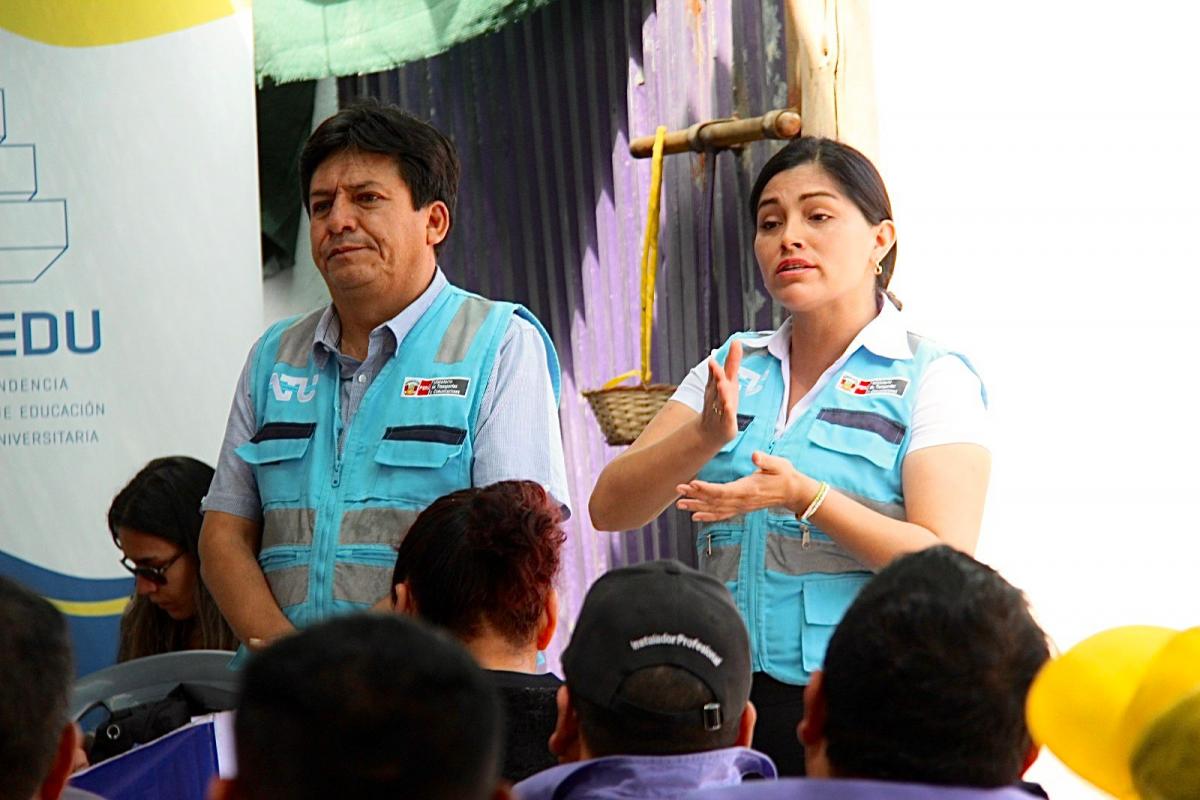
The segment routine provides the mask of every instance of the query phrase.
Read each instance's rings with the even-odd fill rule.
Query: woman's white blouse
[[[911,433],[908,452],[943,444],[968,443],[989,447],[990,431],[987,410],[982,398],[980,378],[960,359],[952,354],[932,361],[921,378],[910,424]],[[811,389],[788,411],[789,397],[786,391],[776,424],[777,436],[803,415],[830,380],[834,379],[851,355],[861,346],[883,357],[904,357],[910,354],[907,331],[900,312],[886,300],[879,314],[863,329],[842,354],[821,376]],[[687,406],[697,413],[701,413],[708,376],[707,358],[690,371],[671,399]],[[779,360],[785,387],[789,386],[791,320],[790,316],[778,330],[746,342],[760,347],[765,343],[769,352]]]

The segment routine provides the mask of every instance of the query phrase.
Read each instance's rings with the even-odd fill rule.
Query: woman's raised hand
[[[692,519],[697,522],[715,522],[768,507],[782,507],[793,508],[799,501],[799,484],[803,477],[787,459],[756,451],[752,458],[757,470],[746,477],[724,484],[695,480],[675,487],[681,497],[677,502],[677,508],[692,513]]]
[[[742,358],[742,344],[735,340],[730,347],[723,367],[712,356],[708,361],[709,376],[705,391],[704,406],[701,413],[700,422],[701,429],[705,436],[713,441],[719,441],[722,445],[732,440],[737,435],[737,415],[739,395],[739,382],[738,375]]]

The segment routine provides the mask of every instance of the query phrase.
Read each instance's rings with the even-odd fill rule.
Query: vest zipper
[[[318,501],[318,514],[315,529],[310,568],[310,580],[315,590],[313,606],[314,620],[329,616],[332,607],[333,583],[336,567],[334,558],[340,534],[341,514],[341,472],[343,464],[343,425],[341,413],[341,390],[340,381],[334,381],[332,441],[333,469],[329,487]]]

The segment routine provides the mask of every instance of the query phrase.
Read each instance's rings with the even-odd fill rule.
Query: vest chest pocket
[[[732,439],[724,445],[702,469],[698,475],[700,479],[712,482],[730,482],[753,472],[754,468],[749,452],[739,452],[738,448],[745,436],[747,431],[754,419],[753,415],[737,414],[738,431]]]
[[[883,469],[890,470],[894,468],[908,427],[878,412],[833,408],[824,408],[819,413],[809,433],[810,441],[821,448],[862,458]]]
[[[376,467],[369,495],[377,499],[401,499],[418,500],[427,505],[429,500],[466,486],[470,474],[462,462],[467,434],[466,429],[436,425],[421,426],[400,426],[388,428],[376,449],[374,459]]]
[[[315,423],[288,423],[276,422],[264,424],[250,441],[235,449],[235,454],[252,467],[256,477],[260,498],[265,508],[269,503],[292,502],[300,498],[305,476],[304,457],[309,447],[315,428]]]

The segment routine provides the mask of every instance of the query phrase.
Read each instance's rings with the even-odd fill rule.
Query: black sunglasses
[[[125,555],[120,560],[120,564],[134,576],[144,578],[157,586],[164,586],[167,582],[166,571],[177,561],[186,554],[184,550],[180,552],[159,567],[138,566]]]

